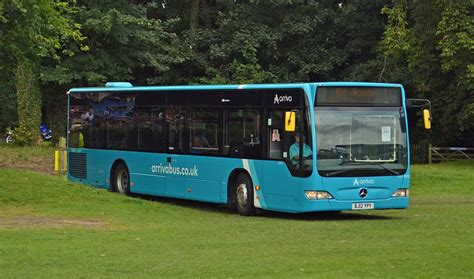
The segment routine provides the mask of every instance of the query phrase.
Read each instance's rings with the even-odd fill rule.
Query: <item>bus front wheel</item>
[[[130,193],[130,177],[128,169],[125,164],[121,163],[119,163],[115,168],[115,170],[113,176],[113,182],[114,190],[122,194],[129,195]]]
[[[236,182],[235,203],[239,214],[245,216],[250,216],[255,214],[256,212],[253,202],[254,195],[252,182],[248,175],[244,173],[240,173],[237,178]]]

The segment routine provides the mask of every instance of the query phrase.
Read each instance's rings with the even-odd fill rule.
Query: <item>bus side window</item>
[[[282,129],[278,128],[270,128],[269,131],[269,136],[270,134],[269,141],[269,158],[276,159],[281,159],[283,158],[282,137],[283,136]]]
[[[185,92],[169,92],[166,94],[167,98],[166,107],[163,115],[165,126],[165,137],[167,149],[166,152],[173,153],[183,153],[185,150]]]
[[[261,158],[261,137],[260,133],[261,123],[261,111],[257,109],[247,108],[242,108],[236,109],[230,108],[225,110],[224,117],[224,143],[223,154],[224,156],[245,158],[254,159]]]
[[[165,131],[164,126],[165,100],[165,94],[158,92],[141,92],[137,94],[136,103],[136,107],[135,111],[136,113],[137,145],[136,150],[152,152],[164,152],[164,135]]]
[[[219,110],[210,108],[191,108],[189,126],[189,138],[190,152],[191,154],[214,155],[219,155],[220,151],[219,146]]]
[[[310,130],[308,124],[307,114],[303,110],[299,110],[296,114],[295,131],[285,131],[285,113],[288,111],[295,111],[296,109],[278,109],[269,111],[267,122],[268,148],[267,153],[268,159],[277,159],[285,161],[292,174],[306,176],[312,171],[312,156]],[[300,166],[300,158],[302,158],[303,164]],[[302,148],[298,145],[301,144]],[[306,117],[303,119],[300,117]],[[301,128],[301,124],[304,124]]]
[[[285,160],[289,158],[289,153],[288,155],[290,140],[289,135],[284,129],[284,118],[285,110],[277,109],[279,110],[270,110],[267,121],[268,148],[267,157],[271,159],[281,159]]]
[[[164,151],[163,145],[164,133],[164,117],[163,119],[164,112],[164,108],[158,107],[150,106],[148,107],[142,107],[137,109],[137,113],[138,123],[137,125],[138,133],[137,150],[160,152]]]

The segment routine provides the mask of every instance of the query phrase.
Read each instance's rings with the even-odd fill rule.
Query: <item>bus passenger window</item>
[[[177,106],[169,105],[166,109],[163,117],[165,122],[165,126],[167,131],[167,135],[166,139],[168,148],[168,152],[173,153],[182,153],[184,150],[184,118],[185,112],[183,106]]]
[[[138,150],[160,152],[164,151],[163,145],[164,139],[164,121],[163,116],[164,112],[164,108],[152,106],[145,107],[144,106],[137,109],[138,126]]]
[[[269,117],[267,120],[268,125],[267,129],[268,137],[268,145],[269,149],[267,154],[269,159],[288,159],[288,154],[290,142],[290,134],[284,131],[284,110],[273,110],[269,112]]]
[[[219,155],[220,151],[219,146],[219,111],[216,109],[192,108],[190,115],[191,120],[189,123],[189,136],[190,154],[216,155]]]
[[[199,154],[202,152],[203,144],[201,136],[195,135],[193,137],[192,135],[191,146],[191,154]]]
[[[261,153],[262,153],[260,140],[261,116],[260,110],[247,108],[245,109],[226,109],[224,115],[225,118],[224,123],[224,156],[246,158],[261,158]]]

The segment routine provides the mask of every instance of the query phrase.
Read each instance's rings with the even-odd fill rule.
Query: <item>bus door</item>
[[[184,95],[179,94],[167,94],[167,106],[163,117],[165,122],[165,143],[166,153],[164,158],[166,166],[165,172],[166,176],[166,196],[181,198],[185,197],[184,184],[185,186],[185,176],[182,170],[186,165],[186,156],[182,155],[185,151],[185,118]],[[177,97],[180,97],[184,100],[177,99]]]
[[[182,173],[183,166],[187,165],[186,164],[186,157],[182,155],[166,154],[166,165],[165,169],[166,177],[166,195],[172,197],[181,198],[185,198],[185,192],[184,188],[185,186],[185,182],[184,173]]]
[[[165,150],[164,139],[165,139],[164,118],[165,108],[164,97],[156,92],[142,92],[135,98],[136,139],[137,137],[136,150],[140,152],[133,162],[126,162],[135,165],[130,167],[138,173],[131,173],[134,185],[130,190],[137,193],[160,195],[166,195],[166,179],[165,168],[167,165],[164,154]],[[150,165],[146,164],[143,163],[148,161]]]
[[[304,109],[304,95],[302,90],[293,90],[289,91],[276,92],[265,98],[268,109],[266,115],[266,156],[267,160],[263,161],[263,180],[261,188],[267,208],[289,211],[295,210],[298,206],[298,197],[300,196],[303,180],[301,177],[307,177],[311,174],[313,161],[312,160],[311,139],[309,130],[307,109]]]
[[[270,159],[263,162],[263,181],[261,187],[264,197],[266,206],[269,208],[285,210],[291,210],[291,208],[296,207],[296,198],[299,187],[297,184],[299,180],[294,177],[298,175],[299,161],[291,158],[298,155],[300,149],[292,150],[297,130],[293,131],[285,131],[285,114],[286,110],[282,109],[270,110],[267,116],[267,158]]]

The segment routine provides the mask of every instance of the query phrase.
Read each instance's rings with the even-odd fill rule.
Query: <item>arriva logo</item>
[[[374,180],[372,179],[359,179],[355,178],[353,184],[353,186],[368,185],[372,185],[374,184]]]
[[[281,102],[292,102],[292,96],[285,95],[283,96],[278,96],[278,94],[275,94],[274,100],[274,104],[279,104]]]
[[[162,162],[160,165],[152,165],[151,167],[151,171],[152,173],[165,174],[172,174],[184,176],[199,176],[198,173],[198,169],[194,164],[193,168],[179,167],[175,167],[170,164],[166,165],[168,166],[163,166]]]

